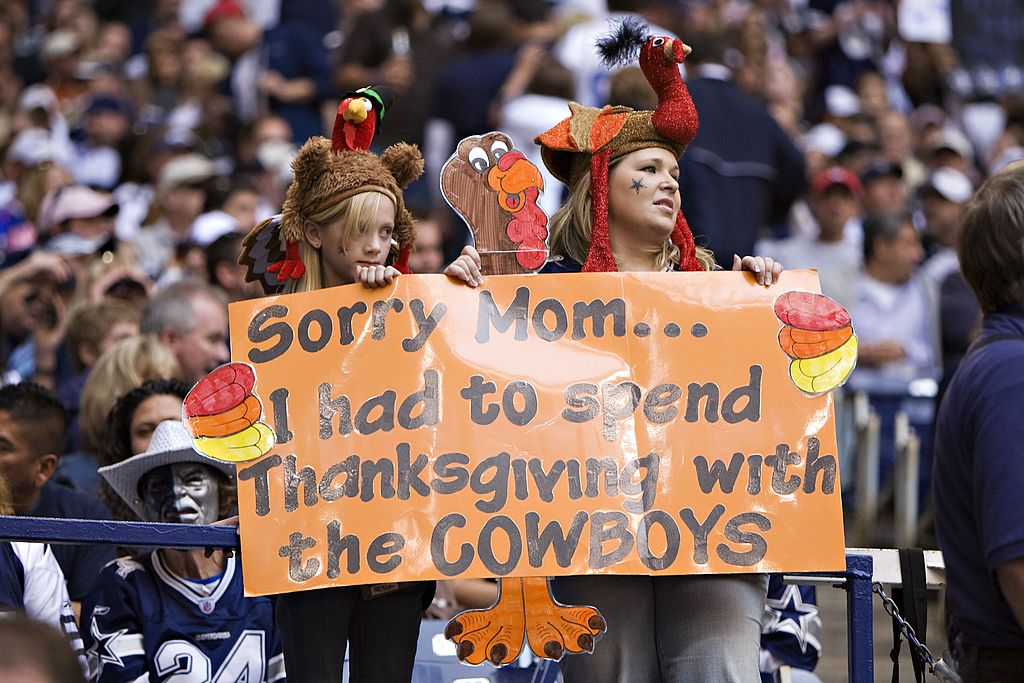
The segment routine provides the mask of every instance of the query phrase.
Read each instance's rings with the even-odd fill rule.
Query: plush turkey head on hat
[[[658,105],[654,111],[637,111],[627,107],[607,106],[600,110],[570,103],[571,116],[536,138],[536,142],[542,146],[542,158],[553,175],[568,184],[588,167],[591,173],[591,195],[593,211],[593,228],[590,248],[583,268],[584,272],[617,271],[608,236],[608,169],[610,161],[636,150],[652,147],[668,149],[678,158],[696,134],[698,126],[697,112],[679,71],[679,67],[690,50],[682,41],[664,36],[652,36],[643,21],[626,20],[620,23],[616,31],[597,43],[604,60],[609,67],[639,58],[640,68],[658,96]],[[702,270],[688,224],[680,211],[670,240],[680,249],[680,269],[696,271]]]
[[[282,213],[255,226],[243,241],[243,249],[240,262],[247,267],[246,281],[259,281],[267,294],[279,293],[287,279],[299,279],[306,273],[299,246],[304,238],[304,223],[329,203],[336,203],[361,192],[378,191],[390,197],[396,207],[394,239],[399,247],[394,267],[402,273],[409,273],[408,262],[415,236],[413,219],[404,205],[403,190],[423,173],[424,163],[418,147],[407,143],[397,143],[387,148],[379,157],[367,150],[391,97],[375,85],[350,94],[339,108],[331,140],[318,136],[310,138],[299,151],[292,163],[294,178],[287,191]],[[352,116],[350,104],[359,98],[364,108],[376,112],[374,116]]]
[[[379,85],[362,88],[346,94],[339,104],[332,133],[332,151],[337,153],[345,150],[368,149],[374,136],[380,134],[382,121],[393,102],[393,96],[389,89]]]

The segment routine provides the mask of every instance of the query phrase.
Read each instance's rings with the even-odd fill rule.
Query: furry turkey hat
[[[398,143],[387,148],[379,158],[370,151],[356,150],[346,151],[336,154],[331,152],[331,141],[324,137],[318,136],[309,139],[300,150],[292,163],[294,178],[287,190],[281,217],[281,235],[286,241],[295,242],[303,240],[305,222],[328,207],[356,194],[371,191],[379,192],[391,198],[396,208],[396,219],[394,237],[400,249],[414,240],[413,220],[405,207],[402,190],[423,173],[424,163],[418,147],[407,143]]]
[[[308,139],[292,162],[293,179],[287,190],[282,212],[256,225],[245,238],[239,262],[246,266],[246,281],[259,281],[266,294],[279,294],[287,280],[300,278],[306,273],[299,245],[305,241],[305,225],[307,220],[329,207],[357,194],[370,191],[380,192],[391,199],[396,209],[395,229],[392,237],[397,243],[397,253],[393,264],[400,272],[408,273],[408,259],[415,237],[414,222],[404,203],[403,189],[423,174],[424,162],[417,146],[401,142],[386,148],[380,157],[367,150],[356,149],[333,152],[331,140],[318,136]]]
[[[638,58],[641,70],[659,97],[655,111],[640,111],[621,106],[608,106],[598,109],[571,103],[569,117],[534,139],[542,148],[542,161],[554,176],[569,186],[587,170],[591,173],[590,191],[593,215],[591,242],[583,272],[604,272],[617,270],[608,235],[608,188],[609,166],[614,160],[637,150],[654,147],[666,149],[678,158],[696,135],[698,124],[697,112],[678,68],[691,49],[678,39],[651,35],[643,21],[627,20],[620,23],[616,31],[599,42],[598,46],[607,65],[613,66]],[[680,249],[680,267],[684,270],[702,270],[690,228],[680,210],[670,241]]]

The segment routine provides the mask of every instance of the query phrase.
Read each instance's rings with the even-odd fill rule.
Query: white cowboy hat
[[[170,464],[190,462],[200,463],[211,467],[223,473],[230,479],[234,479],[234,465],[206,457],[194,450],[191,438],[182,422],[177,420],[165,420],[158,425],[147,450],[116,464],[99,468],[98,472],[122,499],[127,503],[140,519],[144,518],[144,506],[138,491],[138,483],[142,476],[153,469]]]

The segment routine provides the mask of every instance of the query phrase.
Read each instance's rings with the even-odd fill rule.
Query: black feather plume
[[[599,39],[597,45],[602,61],[608,69],[635,61],[639,55],[641,48],[650,36],[649,27],[642,19],[631,17],[620,21],[613,32]]]

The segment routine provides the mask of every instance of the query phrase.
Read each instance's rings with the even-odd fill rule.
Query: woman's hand
[[[747,270],[753,272],[759,284],[767,286],[777,283],[783,270],[782,264],[769,257],[751,256],[739,257],[738,255],[734,255],[732,270],[737,271]]]
[[[480,271],[481,265],[481,260],[479,254],[473,246],[467,245],[462,251],[460,256],[445,268],[443,272],[446,275],[460,280],[472,287],[476,287],[483,284],[484,279]]]
[[[362,284],[365,288],[370,289],[380,288],[391,284],[400,274],[398,270],[391,266],[376,265],[378,266],[357,266],[357,281]]]

